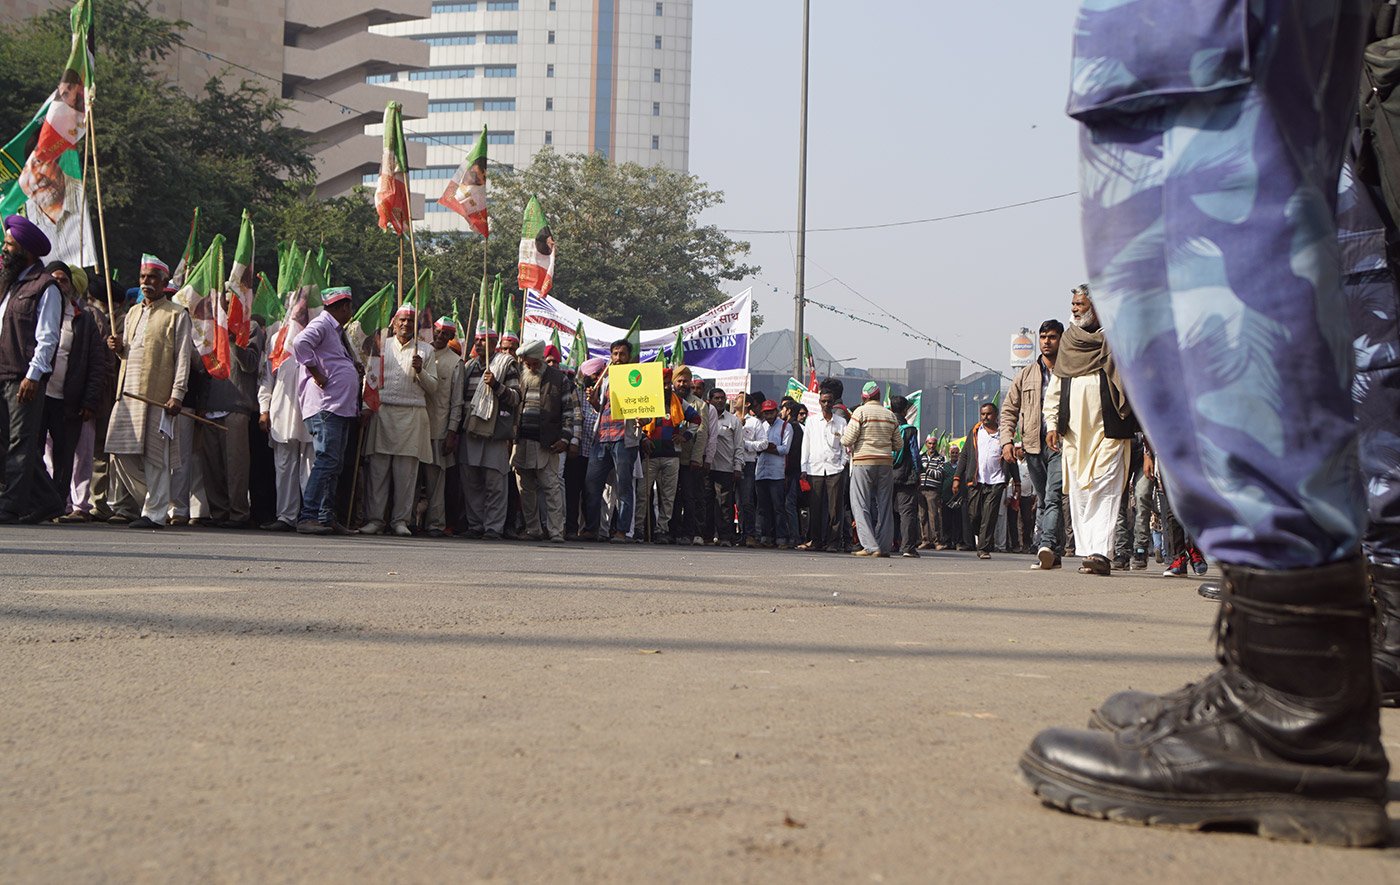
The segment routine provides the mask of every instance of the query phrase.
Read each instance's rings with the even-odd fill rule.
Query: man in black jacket
[[[105,345],[105,335],[91,313],[82,309],[81,303],[88,287],[86,275],[80,268],[72,270],[63,262],[53,261],[46,267],[63,296],[61,330],[52,373],[45,390],[44,411],[44,431],[52,442],[53,484],[57,497],[69,505],[63,512],[77,511],[77,500],[70,500],[75,455],[86,423],[92,420],[101,408],[114,371],[114,357]],[[88,459],[92,457],[93,439],[90,435],[86,448]]]
[[[527,537],[535,541],[547,536],[550,541],[559,543],[564,541],[564,502],[560,480],[559,459],[572,445],[579,445],[578,416],[574,397],[567,394],[570,384],[562,371],[543,362],[545,343],[537,339],[521,346],[515,355],[522,365],[520,376],[522,404],[511,464],[519,478],[522,513]],[[544,514],[540,512],[539,497],[544,496]],[[541,515],[546,531],[541,530]]]

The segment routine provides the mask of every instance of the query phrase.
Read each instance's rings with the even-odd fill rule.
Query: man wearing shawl
[[[1086,285],[1073,289],[1071,309],[1074,319],[1062,338],[1043,405],[1048,445],[1062,452],[1064,483],[1076,532],[1076,550],[1084,559],[1080,574],[1109,575],[1117,515],[1127,483],[1132,436],[1138,430]]]

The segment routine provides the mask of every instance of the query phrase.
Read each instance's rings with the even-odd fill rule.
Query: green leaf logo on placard
[[[628,379],[630,386],[634,388],[639,387],[642,382],[642,373],[638,370],[634,369],[629,372]]]

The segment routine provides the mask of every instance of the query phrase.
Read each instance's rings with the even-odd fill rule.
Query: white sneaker
[[[1047,546],[1041,546],[1037,553],[1038,561],[1037,565],[1040,570],[1048,570],[1054,568],[1054,561],[1055,557],[1052,549]]]
[[[392,526],[392,531],[394,535],[402,537],[409,537],[413,534],[406,524],[398,523]]]
[[[358,531],[359,534],[368,535],[376,535],[382,533],[384,527],[382,522],[372,521],[363,525]]]
[[[691,542],[693,546],[704,546],[704,539],[700,536],[694,536]]]

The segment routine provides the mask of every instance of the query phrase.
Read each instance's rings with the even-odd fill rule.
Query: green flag
[[[198,233],[200,217],[200,209],[197,205],[193,211],[191,223],[184,250],[172,274],[169,285],[178,290],[182,288],[191,267],[199,255],[198,248]]]
[[[495,275],[492,296],[492,329],[498,336],[505,334],[507,328],[506,297],[501,273]]]
[[[568,365],[577,371],[580,366],[589,358],[589,352],[586,333],[581,319],[577,325],[570,351]]]
[[[285,307],[265,273],[260,273],[253,309],[254,314],[262,317],[266,327],[281,319],[285,311]]]
[[[458,299],[455,296],[452,300],[452,321],[456,330],[456,336],[459,341],[465,341],[467,337],[463,328],[462,321],[460,316]]]
[[[420,316],[429,310],[431,298],[431,291],[433,276],[433,271],[429,268],[423,268],[420,272],[418,278],[406,296],[405,302],[412,304]]]
[[[557,328],[551,330],[551,338],[550,343],[562,356],[563,350],[562,345]]]
[[[394,299],[394,284],[390,283],[386,285],[377,293],[364,302],[352,317],[351,322],[360,324],[367,334],[371,334],[389,324],[387,317],[392,315],[392,310],[385,314],[385,304],[392,306]]]
[[[493,329],[494,316],[492,310],[492,300],[488,293],[488,278],[483,274],[480,290],[477,301],[477,311],[475,335],[483,336]]]
[[[503,326],[502,337],[512,336],[518,343],[521,333],[521,318],[517,309],[515,300],[509,293],[502,291],[506,301],[505,320]]]
[[[670,356],[670,364],[673,368],[684,364],[683,327],[678,326],[675,339]]]
[[[922,389],[909,393],[906,397],[909,404],[909,410],[906,414],[910,417],[905,417],[905,423],[916,427],[920,427],[921,411],[921,405]]]
[[[634,320],[624,337],[629,343],[633,362],[639,362],[641,351],[640,322],[640,318],[638,315]]]
[[[275,292],[282,297],[297,287],[301,276],[303,261],[303,254],[296,242],[278,244],[278,273]]]

